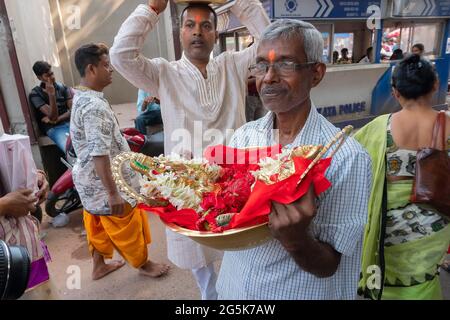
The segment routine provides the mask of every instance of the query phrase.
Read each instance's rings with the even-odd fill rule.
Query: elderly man
[[[237,129],[245,123],[245,103],[246,87],[250,65],[254,63],[256,52],[256,45],[236,53],[224,53],[213,59],[210,59],[213,48],[218,39],[217,22],[217,14],[210,6],[198,3],[188,5],[181,14],[181,41],[184,53],[180,60],[171,62],[161,58],[148,59],[143,56],[141,51],[147,35],[155,27],[159,16],[166,8],[168,0],[149,0],[147,5],[140,5],[132,15],[126,20],[115,39],[111,54],[111,62],[121,74],[137,87],[151,93],[160,98],[162,118],[164,123],[165,139],[165,152],[169,154],[173,152],[202,156],[202,150],[209,144],[225,143],[226,129]],[[217,299],[215,287],[216,278],[213,262],[223,257],[221,252],[206,248],[183,236],[167,231],[169,259],[180,268],[192,270],[202,294],[202,299]],[[236,0],[231,10],[249,30],[252,35],[258,40],[261,33],[270,22],[264,9],[258,0]]]
[[[357,282],[359,275],[363,233],[367,217],[367,206],[370,190],[371,165],[369,155],[350,137],[335,155],[326,175],[333,186],[317,200],[312,190],[298,201],[289,205],[273,204],[269,226],[274,237],[272,241],[253,249],[235,252],[225,252],[217,286],[219,299],[350,299],[356,298]],[[268,27],[263,34],[258,48],[256,64],[250,67],[257,81],[257,87],[264,105],[270,112],[262,119],[247,124],[235,132],[231,142],[232,147],[267,146],[278,143],[287,148],[303,145],[325,145],[340,131],[318,113],[310,97],[311,89],[317,86],[325,75],[326,67],[321,61],[323,46],[322,36],[311,24],[294,20],[279,20]]]

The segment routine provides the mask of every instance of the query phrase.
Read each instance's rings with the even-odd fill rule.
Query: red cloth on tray
[[[296,173],[287,179],[269,186],[258,180],[247,202],[240,212],[234,215],[229,225],[225,228],[218,228],[212,231],[219,232],[225,229],[247,227],[267,222],[271,209],[272,201],[276,201],[280,203],[287,204],[294,202],[306,194],[312,183],[317,196],[327,190],[332,184],[325,178],[325,173],[331,162],[331,158],[323,159],[318,162],[306,176],[300,184],[297,184],[301,175],[313,160],[303,158],[294,158]],[[208,148],[205,152],[205,157],[209,162],[218,164],[224,167],[232,167],[238,164],[247,166],[248,170],[255,170],[259,168],[257,164],[260,159],[268,156],[272,157],[281,152],[281,145],[261,148],[245,149],[237,149],[220,145]],[[198,225],[199,215],[192,209],[177,210],[171,205],[161,208],[153,208],[143,204],[139,204],[140,208],[159,215],[162,221],[167,224],[173,223],[182,227],[193,230],[199,230]]]

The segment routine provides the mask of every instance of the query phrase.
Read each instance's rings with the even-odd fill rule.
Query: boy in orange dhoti
[[[82,78],[80,87],[77,88],[73,102],[70,129],[73,145],[77,154],[78,158],[73,170],[74,181],[84,207],[84,219],[90,251],[93,257],[93,279],[97,280],[122,267],[125,262],[117,261],[107,264],[103,260],[112,258],[115,248],[131,266],[139,269],[142,274],[153,277],[158,277],[168,273],[168,265],[155,263],[148,259],[147,245],[151,242],[148,222],[146,214],[136,207],[137,203],[133,200],[119,193],[112,177],[110,160],[120,153],[130,151],[127,143],[122,135],[116,118],[108,102],[103,95],[103,91],[112,81],[112,69],[109,63],[108,48],[101,44],[89,44],[78,49],[75,56],[76,65]],[[136,174],[130,170],[123,173],[128,183],[136,188],[140,188]]]

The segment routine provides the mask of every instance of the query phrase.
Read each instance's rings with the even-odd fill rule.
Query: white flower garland
[[[170,162],[185,165],[192,168],[201,167],[206,171],[207,175],[211,178],[210,185],[206,185],[195,176],[188,171],[176,172],[171,171],[171,166],[167,165],[163,168],[169,171],[157,174],[148,173],[150,177],[145,176],[141,176],[140,182],[141,188],[140,193],[146,197],[151,198],[163,198],[169,201],[175,207],[179,210],[184,209],[193,209],[197,212],[202,212],[203,210],[200,206],[202,201],[201,194],[213,190],[213,183],[220,177],[221,171],[221,167],[216,165],[211,165],[204,159],[197,159],[187,160],[175,154],[166,157],[162,156],[154,159],[159,162],[164,163]],[[190,186],[186,181],[191,182]]]

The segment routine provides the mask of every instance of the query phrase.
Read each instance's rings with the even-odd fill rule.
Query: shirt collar
[[[296,146],[304,144],[321,144],[321,127],[320,116],[316,109],[315,105],[311,100],[311,109],[308,116],[304,126],[294,140],[288,147],[292,146]],[[270,137],[272,131],[274,127],[275,114],[272,112],[268,112],[264,117],[259,120],[255,128],[262,133],[268,134]]]
[[[75,93],[81,95],[90,96],[94,96],[103,99],[104,97],[104,93],[89,89],[85,88],[82,89],[78,88],[74,88]]]
[[[181,59],[189,68],[193,70],[197,73],[200,74],[203,79],[203,76],[200,71],[186,56],[184,52],[183,51]],[[210,59],[206,67],[208,75],[208,77],[211,75],[215,74],[218,70],[216,63],[214,60],[215,59]]]

